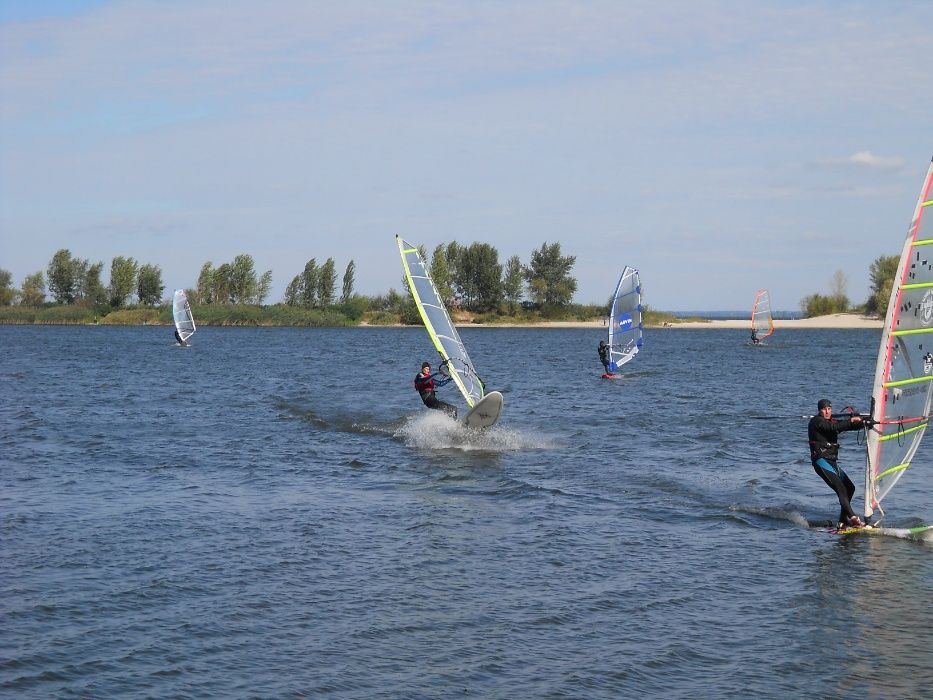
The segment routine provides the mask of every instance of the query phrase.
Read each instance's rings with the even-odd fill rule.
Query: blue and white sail
[[[612,373],[634,358],[643,345],[642,300],[642,293],[639,273],[637,269],[626,266],[622,273],[612,298],[608,328],[608,341],[610,358],[609,369]]]

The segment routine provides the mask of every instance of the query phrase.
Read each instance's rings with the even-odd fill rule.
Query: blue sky
[[[625,264],[641,269],[648,304],[665,310],[750,307],[756,288],[769,288],[775,308],[792,309],[810,292],[827,292],[835,269],[847,273],[852,300],[863,301],[868,292],[868,266],[878,255],[898,253],[933,149],[928,131],[933,104],[928,65],[933,4],[924,2],[452,2],[163,1],[18,3],[0,0],[0,265],[17,280],[45,266],[58,248],[106,265],[118,254],[161,265],[167,289],[194,285],[201,265],[249,252],[260,270],[273,269],[273,301],[308,259],[334,257],[340,273],[351,258],[357,262],[357,291],[374,293],[401,286],[394,234],[432,248],[439,242],[490,242],[503,260],[516,253],[525,261],[543,241],[558,241],[576,261],[577,302],[605,301]]]

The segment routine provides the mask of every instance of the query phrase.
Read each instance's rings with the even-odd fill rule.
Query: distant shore
[[[166,318],[167,312],[152,309],[144,311],[117,312],[101,318],[82,316],[74,312],[51,318],[0,318],[0,325],[62,325],[173,326],[170,317]],[[221,319],[198,318],[198,326],[269,327],[351,327],[374,328],[399,327],[420,327],[415,325],[395,323],[356,323],[345,320],[341,323],[335,323],[327,317],[316,319],[314,323],[309,323],[303,318],[283,323],[280,319],[229,316]],[[802,319],[774,320],[776,330],[813,329],[880,329],[883,323],[882,319],[842,313]],[[462,318],[454,320],[458,328],[606,329],[607,322],[605,317],[583,321],[531,321],[518,323],[502,322],[475,323]],[[683,329],[709,329],[750,330],[750,319],[679,320],[675,318],[668,322],[646,324],[646,328],[654,330]]]
[[[857,314],[846,314],[842,313],[802,319],[786,320],[774,320],[775,330],[812,329],[880,329],[883,325],[882,319],[867,317]],[[466,327],[489,328],[562,328],[603,329],[607,327],[605,318],[588,321],[549,321],[525,324],[498,323],[494,324],[456,324],[462,328]],[[750,330],[750,319],[717,319],[707,320],[677,321],[667,324],[645,326],[651,329],[713,329]]]

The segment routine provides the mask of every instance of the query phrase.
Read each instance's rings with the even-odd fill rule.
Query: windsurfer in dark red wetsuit
[[[424,404],[432,409],[442,410],[455,419],[457,418],[457,409],[452,405],[438,400],[435,394],[435,389],[445,385],[451,381],[452,377],[448,376],[442,372],[432,374],[430,363],[424,362],[420,371],[416,376],[414,380],[414,387],[419,393]],[[440,375],[446,378],[435,381],[435,377]],[[446,361],[441,364],[442,369],[446,365]]]
[[[828,399],[821,399],[818,403],[818,414],[811,419],[808,425],[808,435],[813,468],[826,484],[835,491],[841,506],[839,518],[839,530],[846,526],[855,527],[863,527],[865,523],[854,513],[850,502],[856,487],[838,464],[838,432],[861,429],[865,424],[860,415],[854,415],[850,418],[838,420],[832,416],[832,405]]]

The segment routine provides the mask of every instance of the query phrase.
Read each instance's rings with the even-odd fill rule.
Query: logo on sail
[[[927,290],[924,295],[919,307],[920,319],[921,324],[925,327],[930,325],[933,320],[933,290]]]
[[[930,374],[931,370],[933,370],[933,354],[928,353],[923,356],[923,373],[926,375]]]

